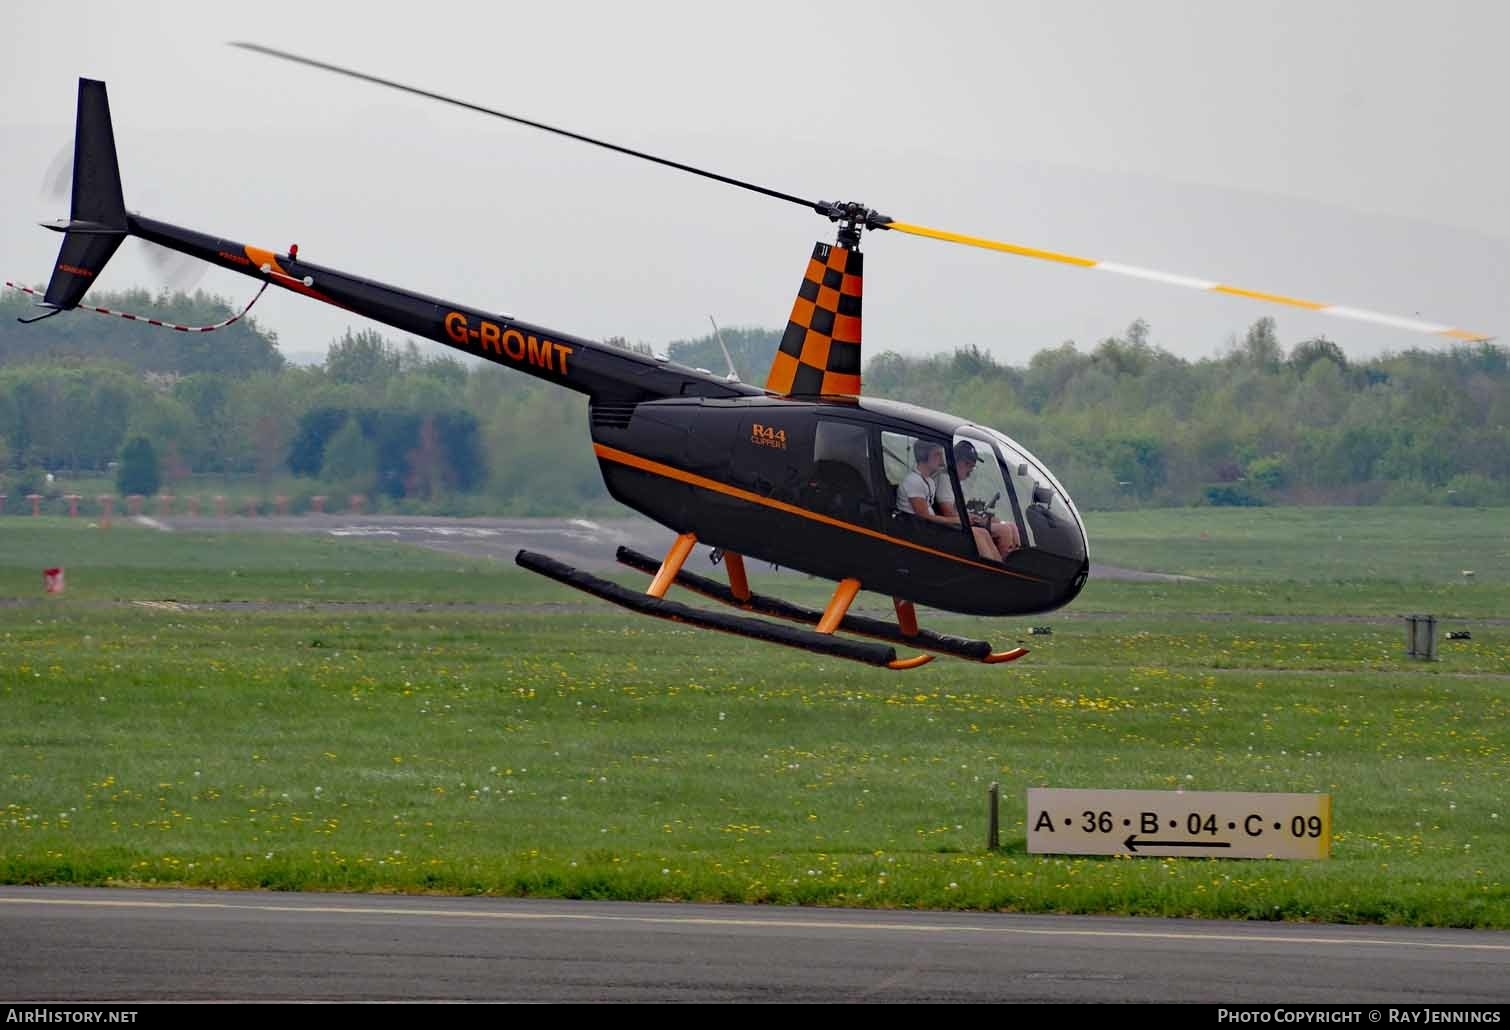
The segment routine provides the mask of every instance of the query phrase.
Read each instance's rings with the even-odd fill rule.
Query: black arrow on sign
[[[1124,846],[1131,852],[1136,853],[1139,844],[1148,847],[1183,847],[1206,848],[1229,848],[1233,845],[1229,842],[1174,841],[1138,840],[1135,834],[1131,834],[1124,842]]]

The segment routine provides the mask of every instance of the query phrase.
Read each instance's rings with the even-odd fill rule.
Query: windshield
[[[1017,514],[1022,523],[1024,545],[1081,562],[1087,557],[1088,547],[1080,517],[1069,496],[1044,465],[1018,444],[998,431],[971,428],[971,432],[994,441],[1005,473],[1005,480],[1010,483]]]

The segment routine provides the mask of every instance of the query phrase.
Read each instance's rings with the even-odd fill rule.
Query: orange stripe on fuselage
[[[286,271],[281,267],[276,256],[272,251],[250,245],[246,245],[244,249],[247,256],[255,267],[260,269],[264,266],[270,267],[272,271],[282,275],[287,275]]]
[[[627,452],[595,443],[594,452],[600,458],[771,508],[921,552],[982,569],[1037,583],[1046,581],[995,565],[951,554],[813,512],[798,506],[775,500]]]
[[[244,245],[244,250],[254,267],[260,270],[267,265],[275,275],[270,280],[273,284],[347,310],[351,309],[318,290],[305,286],[302,281],[289,275],[279,263],[277,256],[272,251],[250,245]]]

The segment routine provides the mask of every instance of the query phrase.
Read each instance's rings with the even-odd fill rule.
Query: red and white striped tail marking
[[[227,320],[207,326],[185,326],[145,316],[115,311],[102,307],[81,305],[78,309],[122,318],[126,320],[143,322],[150,325],[188,333],[198,333],[209,332],[229,326],[244,317],[261,296],[270,283],[264,282],[260,289],[242,310]],[[6,280],[4,286],[35,296],[42,296],[44,292]]]

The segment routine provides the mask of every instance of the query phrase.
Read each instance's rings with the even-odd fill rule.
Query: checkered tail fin
[[[863,254],[852,250],[817,242],[765,386],[768,391],[786,395],[859,395],[861,391],[861,315]]]

